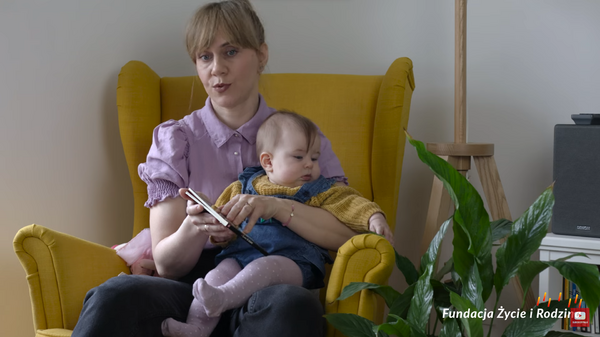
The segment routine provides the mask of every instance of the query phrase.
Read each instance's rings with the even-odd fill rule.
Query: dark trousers
[[[77,324],[71,337],[90,337],[121,336],[126,337],[141,336],[146,337],[161,336],[161,322],[169,316],[184,322],[193,299],[191,283],[198,277],[202,277],[211,268],[210,263],[204,264],[202,260],[212,260],[205,250],[196,268],[179,282],[157,277],[129,275],[115,277],[88,292]],[[323,336],[325,324],[322,305],[310,291],[300,287],[288,285],[278,285],[266,288],[255,293],[243,307],[224,312],[217,327],[211,336],[222,337],[286,336],[292,337]]]

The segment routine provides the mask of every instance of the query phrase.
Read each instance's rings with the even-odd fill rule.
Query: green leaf
[[[586,263],[571,262],[556,260],[558,261],[549,261],[547,263],[557,269],[562,276],[575,283],[580,290],[581,296],[589,308],[590,316],[593,317],[600,303],[600,274],[596,265],[584,264]]]
[[[469,317],[462,317],[458,319],[460,319],[465,330],[467,336],[472,337],[483,337],[483,331],[482,318],[476,317],[473,318]],[[450,294],[451,302],[457,310],[462,312],[465,315],[472,312],[479,312],[475,307],[468,299],[461,297],[457,294],[452,292]]]
[[[436,316],[437,320],[442,323],[446,322],[447,318],[444,318],[444,310],[449,310],[452,306],[450,298],[451,293],[458,293],[454,285],[451,281],[443,283],[438,281],[432,280],[432,285],[434,289],[434,307],[437,314]]]
[[[518,273],[517,273],[520,280],[521,285],[523,289],[523,293],[527,293],[529,289],[534,278],[540,273],[551,265],[545,261],[528,261],[519,267]],[[556,261],[565,261],[575,256],[582,256],[587,257],[587,255],[580,253],[575,253],[577,254],[572,254],[566,257],[555,260]],[[525,297],[521,305],[522,306],[524,305]],[[565,298],[567,298],[567,294],[565,294]]]
[[[433,290],[429,280],[431,272],[426,270],[421,276],[415,285],[415,293],[411,300],[410,308],[408,310],[407,321],[414,327],[423,333],[425,332],[425,328],[428,322],[433,304]]]
[[[525,295],[528,291],[534,278],[540,273],[549,267],[549,265],[542,261],[530,261],[523,263],[519,268],[517,273],[524,293]],[[521,304],[521,307],[524,307],[525,297],[524,297]]]
[[[526,311],[526,318],[516,318],[509,324],[504,332],[503,337],[521,337],[525,336],[530,337],[544,337],[549,331],[558,319],[558,317],[553,318],[551,317],[546,318],[542,315],[538,315],[538,311],[553,313],[554,312],[563,312],[567,309],[568,301],[551,301],[550,307],[548,307],[548,302],[540,303],[539,306],[533,308],[532,311]]]
[[[461,226],[454,226],[454,235],[453,246],[454,244],[453,259],[455,262],[456,272],[459,276],[460,282],[461,296],[468,299],[475,304],[477,309],[483,309],[485,298],[484,296],[488,296],[485,291],[484,281],[480,278],[484,275],[478,271],[479,265],[475,260],[474,256],[467,249],[469,240],[468,235]],[[460,268],[469,268],[465,271],[459,272],[458,267],[461,264]],[[488,277],[488,283],[489,283],[494,274]],[[459,259],[462,263],[456,263]],[[457,278],[453,275],[453,280]],[[455,283],[459,284],[456,280]]]
[[[399,254],[395,250],[396,263],[397,267],[403,274],[408,285],[410,285],[416,282],[420,276],[413,263],[406,257]]]
[[[524,292],[528,291],[532,281],[540,272],[551,266],[558,270],[561,275],[579,286],[583,300],[587,302],[590,309],[590,315],[593,316],[600,301],[600,274],[596,266],[583,263],[570,262],[564,261],[574,256],[587,256],[582,253],[578,253],[553,261],[530,261],[520,267],[518,272]],[[565,300],[569,294],[565,294]]]
[[[402,337],[411,337],[411,328],[407,322],[400,317],[393,315],[389,315],[396,320],[395,322],[385,323],[378,326],[378,332],[383,331],[388,334],[397,336]]]
[[[469,252],[470,242],[471,241],[468,233],[460,226],[453,226],[453,231],[454,237],[452,242],[453,246],[452,258],[454,262],[454,271],[461,279],[466,277],[471,267],[475,262],[475,257]]]
[[[418,329],[417,329],[413,326],[411,326],[411,337],[436,337],[434,336],[426,335],[426,333],[422,332]]]
[[[450,297],[450,291],[446,285],[436,280],[431,279],[431,283],[434,291],[434,306],[437,308],[448,308],[451,306]]]
[[[382,331],[379,330],[379,326],[374,326],[373,331],[373,335],[379,337],[389,337],[389,336],[386,332]]]
[[[440,280],[448,273],[450,273],[453,269],[454,265],[452,256],[448,261],[445,262],[443,267],[437,272],[434,278],[439,281]]]
[[[544,191],[540,197],[529,208],[514,224],[511,234],[507,238],[503,245],[497,250],[496,255],[497,267],[494,282],[498,296],[502,291],[503,287],[507,285],[512,277],[517,273],[520,266],[530,260],[530,256],[538,249],[547,232],[554,202],[554,198],[552,192],[552,186]]]
[[[466,279],[463,279],[462,297],[468,299],[474,305],[477,310],[483,311],[484,307],[484,303],[482,297],[482,291],[483,291],[480,277],[477,268],[477,264],[473,264],[468,274]]]
[[[458,324],[456,320],[457,319],[446,319],[442,328],[440,332],[440,336],[438,337],[461,337],[462,335]]]
[[[389,308],[389,315],[396,315],[405,319],[406,319],[408,315],[408,311],[411,303],[411,301],[414,295],[415,283],[407,288],[403,294],[399,296]]]
[[[338,330],[348,337],[372,337],[376,336],[373,329],[377,329],[375,324],[371,321],[367,319],[360,316],[353,314],[339,313],[330,314],[324,315],[328,322],[334,326]]]
[[[390,286],[364,282],[352,282],[343,289],[341,295],[335,300],[343,300],[353,295],[358,292],[363,290],[368,289],[373,291],[382,297],[385,301],[387,306],[391,307],[392,305],[401,294]]]
[[[457,274],[455,270],[452,270],[450,274],[451,275],[451,279],[456,289],[462,289],[462,282],[459,275]],[[461,291],[455,291],[456,293],[461,294]]]
[[[411,300],[411,304],[408,311],[407,320],[411,327],[425,334],[425,328],[428,322],[433,304],[433,289],[430,281],[440,245],[450,222],[450,218],[443,223],[433,239],[427,251],[423,256],[421,260],[421,269],[424,271],[415,284],[414,295]]]
[[[492,236],[492,242],[495,242],[509,235],[512,229],[513,223],[512,221],[505,219],[500,219],[495,221],[494,221],[490,224]]]
[[[431,269],[431,273],[433,272],[433,268],[437,259],[438,253],[439,248],[444,237],[447,229],[451,221],[449,217],[440,227],[440,228],[432,240],[426,252],[422,257],[420,267],[423,274],[429,269]]]
[[[408,141],[416,148],[420,160],[430,167],[430,168],[442,183],[453,201],[456,211],[454,215],[454,228],[455,238],[453,242],[456,253],[457,243],[461,246],[457,255],[453,254],[455,269],[461,278],[465,278],[473,263],[477,263],[483,288],[483,301],[487,300],[492,290],[494,273],[492,263],[491,250],[492,246],[489,216],[486,211],[482,199],[474,187],[457,171],[447,162],[427,150],[422,142],[413,139],[407,134]],[[462,237],[456,240],[457,227],[461,228],[463,232]],[[472,255],[471,259],[464,255]]]

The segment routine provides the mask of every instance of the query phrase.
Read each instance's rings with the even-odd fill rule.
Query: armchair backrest
[[[293,110],[308,117],[316,123],[330,140],[334,151],[340,160],[350,184],[365,197],[378,203],[387,216],[390,226],[394,229],[405,141],[403,130],[407,127],[409,111],[414,84],[411,59],[399,58],[393,62],[385,75],[377,76],[322,74],[265,74],[261,76],[260,90],[268,105],[275,108]],[[138,177],[137,168],[140,163],[145,162],[151,143],[153,129],[162,122],[171,119],[178,119],[203,106],[207,96],[197,76],[161,78],[144,63],[130,60],[122,69],[119,75],[117,94],[120,132],[134,192],[134,235],[149,225],[149,210],[143,206],[147,198],[146,184]]]

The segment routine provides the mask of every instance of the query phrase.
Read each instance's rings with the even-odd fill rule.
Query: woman
[[[165,122],[155,129],[153,143],[146,162],[139,167],[140,176],[148,185],[151,236],[156,269],[162,278],[142,276],[115,277],[88,293],[73,336],[161,336],[161,322],[169,316],[184,322],[193,297],[191,283],[212,268],[216,250],[201,250],[210,237],[213,242],[228,241],[234,235],[200,207],[183,200],[186,186],[202,192],[213,202],[244,168],[259,165],[254,144],[258,127],[275,110],[268,107],[258,91],[258,80],[268,60],[268,51],[261,22],[247,0],[233,0],[204,5],[189,23],[186,36],[187,47],[208,96],[205,107],[180,120]],[[304,288],[288,285],[278,285],[256,292],[243,307],[225,312],[212,336],[319,336],[324,334],[323,310],[317,297]],[[245,219],[272,218],[285,222],[293,210],[294,222],[288,227],[304,238],[330,250],[336,250],[355,233],[325,210],[295,202],[292,210],[289,201],[258,195],[233,198],[222,210],[229,220],[238,225]],[[337,179],[341,184],[346,179],[326,137],[320,134],[322,144],[320,162],[323,176]]]

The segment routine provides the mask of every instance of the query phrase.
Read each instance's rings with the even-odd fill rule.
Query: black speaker
[[[553,168],[555,205],[553,212],[551,227],[553,233],[579,236],[600,237],[600,125],[558,125],[554,127],[554,153]]]

